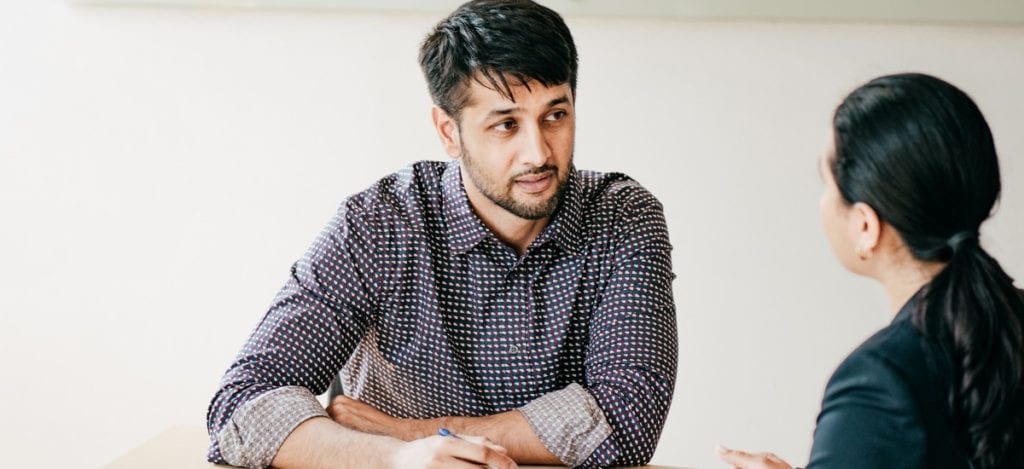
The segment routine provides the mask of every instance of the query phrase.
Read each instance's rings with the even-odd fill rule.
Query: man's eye
[[[555,121],[559,121],[563,119],[567,116],[567,112],[563,111],[557,111],[547,116],[546,120],[554,122]]]
[[[494,129],[503,132],[509,132],[515,129],[516,125],[514,121],[506,121],[498,124],[494,126]]]

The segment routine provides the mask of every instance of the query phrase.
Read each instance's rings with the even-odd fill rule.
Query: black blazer
[[[967,469],[971,467],[963,449],[956,444],[953,426],[947,411],[948,393],[951,388],[952,374],[949,361],[935,342],[926,338],[911,322],[910,316],[917,303],[916,295],[900,311],[891,324],[871,337],[845,359],[835,372],[827,385],[814,436],[814,443],[807,469],[858,468],[869,469]]]

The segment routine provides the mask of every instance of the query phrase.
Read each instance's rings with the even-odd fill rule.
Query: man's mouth
[[[554,173],[548,170],[547,172],[523,175],[514,179],[515,185],[523,191],[529,194],[537,194],[546,191],[554,181]]]

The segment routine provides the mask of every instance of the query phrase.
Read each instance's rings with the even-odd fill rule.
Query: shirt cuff
[[[576,382],[561,390],[546,394],[530,402],[518,409],[525,417],[534,432],[549,451],[568,466],[577,466],[583,463],[590,455],[613,432],[596,401],[590,393]]]
[[[245,403],[236,409],[217,436],[219,448],[225,461],[234,466],[254,468],[264,468],[269,467],[279,448],[288,435],[301,423],[310,418],[322,416],[326,417],[327,413],[313,394],[306,387],[288,386],[269,391]]]

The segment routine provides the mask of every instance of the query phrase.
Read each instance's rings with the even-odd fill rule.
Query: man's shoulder
[[[651,192],[630,176],[620,172],[601,172],[589,170],[576,170],[576,185],[583,204],[588,210],[611,210],[616,212],[643,211],[653,209],[662,211],[662,204]]]
[[[442,195],[442,186],[443,174],[451,164],[439,161],[418,161],[379,179],[367,188],[346,198],[342,205],[341,209],[361,217],[382,218],[400,217],[407,218],[412,215],[421,216],[425,205],[430,205],[439,201]]]

